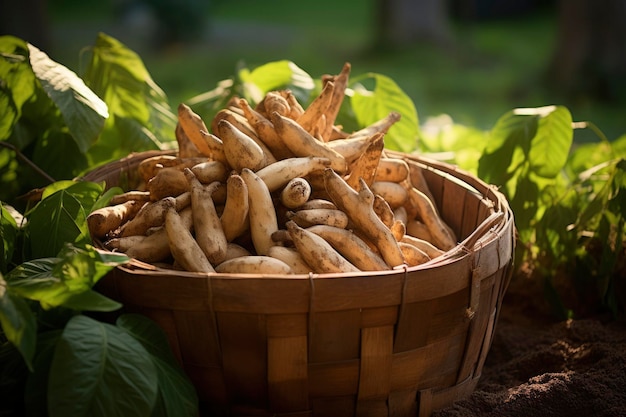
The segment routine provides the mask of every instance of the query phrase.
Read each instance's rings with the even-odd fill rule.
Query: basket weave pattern
[[[339,274],[279,276],[187,273],[162,269],[136,261],[112,271],[99,285],[99,290],[124,304],[125,311],[142,313],[157,322],[166,333],[173,351],[197,389],[205,414],[212,416],[425,416],[470,394],[476,386],[491,344],[500,306],[510,278],[515,240],[513,216],[507,203],[499,192],[476,178],[447,164],[411,156],[403,156],[423,165],[425,176],[442,216],[462,241],[455,249],[423,265],[390,271],[355,274]],[[154,153],[136,154],[90,173],[85,179],[107,182],[107,186],[122,185],[133,181],[128,176],[140,161]]]

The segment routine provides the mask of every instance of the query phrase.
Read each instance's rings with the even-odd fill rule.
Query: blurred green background
[[[562,104],[569,108],[575,121],[592,121],[612,140],[626,132],[624,85],[624,66],[626,37],[620,38],[626,24],[626,4],[621,0],[562,0],[571,7],[568,13],[558,1],[524,0],[507,1],[483,0],[451,0],[447,2],[418,0],[318,0],[314,1],[248,0],[112,0],[96,2],[77,0],[22,0],[13,6],[3,5],[3,31],[26,39],[48,53],[53,59],[81,73],[81,51],[93,43],[98,32],[105,32],[133,49],[141,56],[153,78],[167,94],[172,106],[214,87],[217,82],[234,74],[239,63],[250,67],[276,60],[290,59],[314,77],[338,72],[346,61],[351,62],[353,74],[375,72],[390,76],[414,100],[422,125],[435,115],[447,114],[457,123],[484,129],[490,129],[498,118],[512,108]],[[574,57],[587,53],[587,59],[574,72],[573,79],[565,78],[572,65],[562,57]],[[405,27],[396,23],[404,16],[429,17],[433,7],[439,7],[438,20],[412,19]],[[591,47],[578,35],[587,26],[587,33],[603,32],[604,38],[593,37]],[[579,130],[574,140],[580,142],[598,139],[590,130]],[[604,10],[604,16],[575,16],[586,8]],[[566,43],[559,43],[563,30],[573,26],[578,31],[566,33]],[[26,23],[7,17],[23,15],[28,8]],[[400,35],[391,33],[394,28],[406,28]],[[420,32],[419,25],[429,26]]]

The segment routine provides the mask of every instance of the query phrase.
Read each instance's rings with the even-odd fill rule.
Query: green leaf
[[[575,177],[582,173],[595,167],[600,166],[612,159],[621,158],[626,158],[626,135],[624,135],[611,142],[589,143],[577,144],[571,153],[566,164],[566,169],[573,182]]]
[[[158,373],[153,362],[143,346],[126,332],[110,324],[102,323],[82,315],[78,315],[72,318],[67,324],[56,346],[51,366],[48,387],[48,400],[50,416],[55,417],[71,416],[75,417],[146,416],[150,415],[157,397],[157,383]]]
[[[35,90],[35,78],[31,67],[28,60],[28,48],[26,42],[18,38],[11,36],[0,36],[0,141],[9,137],[15,124],[20,117],[23,104],[32,98]]]
[[[63,306],[78,311],[87,311],[110,312],[120,309],[123,305],[118,302],[113,300],[93,290],[87,290],[70,296],[63,301]]]
[[[195,416],[198,411],[198,400],[196,390],[178,364],[171,350],[166,337],[162,330],[153,322],[144,316],[133,314],[126,314],[119,317],[116,323],[118,327],[125,331],[142,344],[151,357],[157,369],[159,389],[157,403],[153,416],[161,415],[166,416]]]
[[[127,257],[122,254],[100,252],[89,246],[83,249],[67,245],[57,258],[42,258],[26,262],[11,271],[7,276],[7,281],[10,289],[20,296],[40,302],[44,308],[60,306],[87,311],[111,311],[120,307],[117,303],[111,300],[100,297],[96,294],[91,294],[92,287],[115,266],[128,261]]]
[[[35,317],[25,300],[12,292],[0,273],[0,324],[5,336],[19,351],[30,370],[33,369],[32,363],[36,348],[36,335],[37,325]]]
[[[241,79],[244,87],[244,96],[250,99],[254,103],[258,103],[267,92],[285,88],[290,89],[301,102],[306,101],[311,90],[315,89],[315,84],[311,76],[292,62],[287,60],[282,60],[268,63],[257,67],[251,71],[244,69],[239,71],[238,75]]]
[[[546,178],[554,178],[561,172],[568,158],[573,139],[572,117],[568,109],[562,106],[549,106],[535,109],[530,114],[538,113],[540,117],[537,132],[532,140],[528,157],[532,171],[538,176]]]
[[[32,45],[28,44],[31,65],[35,75],[40,82],[44,90],[53,101],[61,112],[68,127],[81,152],[85,153],[97,139],[104,125],[104,120],[109,116],[107,106],[74,72],[50,59],[48,55]]]
[[[92,207],[102,193],[102,185],[91,182],[76,182],[68,187],[52,193],[38,203],[31,211],[27,213],[29,237],[32,258],[42,258],[56,255],[67,242],[82,243],[90,242],[86,219]],[[55,189],[60,184],[54,184]]]
[[[396,112],[401,115],[401,119],[391,127],[385,136],[385,146],[390,149],[406,152],[411,152],[416,150],[418,146],[419,130],[419,123],[416,109],[412,101],[399,87],[393,80],[380,74],[370,73],[354,78],[349,84],[354,91],[350,99],[350,104],[359,125],[365,127],[387,116],[392,112]],[[365,83],[374,82],[374,86],[371,90],[366,88]]]
[[[106,142],[116,135],[124,134],[117,139],[132,144],[132,151],[138,151],[161,148],[166,143],[172,143],[175,139],[174,132],[177,120],[169,105],[166,95],[152,79],[140,57],[134,52],[112,37],[100,33],[92,49],[92,58],[83,77],[87,85],[107,103],[111,119],[106,125],[102,136],[90,154],[91,161],[100,162],[111,160],[118,156]]]
[[[0,260],[0,274],[8,272],[12,260],[18,234],[19,227],[12,213],[17,213],[12,207],[8,206],[1,202],[0,203],[0,241],[1,245]]]
[[[113,196],[120,194],[125,191],[120,187],[115,186],[108,189],[104,192],[100,198],[95,202],[90,211],[90,212],[100,208],[108,206],[110,201]],[[104,189],[105,184],[101,184]]]
[[[500,117],[490,132],[478,165],[478,176],[487,182],[497,185],[503,186],[515,176],[517,170],[522,168],[520,164],[513,164],[514,157],[517,156],[516,161],[525,160],[527,158],[520,158],[518,154],[528,155],[530,144],[536,133],[538,128],[539,119],[537,115],[518,115],[513,109]]]

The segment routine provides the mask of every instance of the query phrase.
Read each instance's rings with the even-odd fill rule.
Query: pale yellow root
[[[165,221],[165,228],[171,252],[176,262],[180,264],[185,270],[192,272],[215,272],[215,270],[189,230],[185,226],[179,214],[173,206],[167,210]]]
[[[224,233],[221,222],[216,210],[212,197],[212,193],[216,183],[205,186],[196,178],[190,169],[186,169],[184,173],[189,183],[191,195],[191,205],[193,213],[193,221],[196,241],[211,264],[216,265],[222,262],[226,255],[227,240]]]
[[[249,198],[247,185],[241,176],[237,174],[233,174],[228,179],[226,185],[226,200],[223,212],[220,219],[224,234],[229,243],[249,229]]]
[[[164,261],[171,257],[171,252],[166,230],[164,226],[155,230],[147,236],[141,242],[134,245],[126,251],[126,255],[132,258],[151,264]],[[191,206],[179,212],[181,221],[186,230],[191,231],[193,226],[192,213]]]
[[[267,165],[268,161],[262,148],[250,137],[246,135],[225,119],[218,122],[219,136],[222,140],[224,149],[224,153],[230,167],[239,172],[244,168],[247,168],[255,171]]]
[[[351,70],[351,63],[345,62],[339,74],[329,77],[323,77],[323,83],[333,82],[334,86],[333,97],[327,108],[325,115],[326,121],[326,128],[322,135],[325,138],[330,138],[335,123],[345,96],[345,92],[347,87]]]
[[[293,221],[301,227],[309,227],[315,225],[326,225],[341,228],[347,228],[349,221],[348,216],[343,211],[336,209],[327,209],[322,208],[318,209],[314,209],[298,210],[294,212],[288,212],[288,219]]]
[[[172,155],[158,155],[146,158],[141,161],[137,167],[137,171],[139,175],[146,183],[150,181],[157,173],[160,169],[167,167],[173,167],[179,164],[181,160],[179,157]]]
[[[361,155],[354,163],[350,165],[350,172],[346,182],[355,190],[359,190],[359,184],[362,179],[368,187],[373,183],[378,165],[384,148],[384,138],[382,134],[376,136],[369,142],[368,146]]]
[[[173,197],[165,197],[164,199],[144,204],[134,217],[125,223],[120,228],[120,236],[144,235],[149,228],[163,225],[164,221],[165,213],[168,207],[176,203]]]
[[[208,129],[201,117],[196,113],[187,105],[181,102],[178,107],[178,121],[187,137],[204,156],[211,157],[213,152],[207,143],[204,136],[200,132],[204,131],[204,132],[208,133]]]
[[[408,266],[414,266],[422,264],[427,262],[431,259],[427,254],[415,246],[408,243],[398,242],[398,244],[402,252]]]
[[[276,113],[272,114],[271,120],[276,130],[284,145],[295,155],[300,157],[315,156],[327,158],[331,161],[330,166],[336,171],[342,173],[346,171],[347,165],[344,157],[340,154],[332,149],[324,142],[318,140],[305,130],[295,121]]]
[[[331,161],[327,158],[323,157],[307,156],[302,157],[296,157],[284,159],[273,163],[257,171],[256,174],[264,181],[271,193],[283,187],[291,180],[298,177],[305,177],[313,172],[322,170],[330,166]]]
[[[351,230],[325,225],[315,225],[306,229],[320,236],[329,243],[344,257],[362,271],[378,271],[389,270],[390,268],[376,251],[372,250],[369,245],[353,232]]]
[[[184,131],[180,123],[178,122],[175,128],[175,136],[177,141],[178,147],[178,156],[182,158],[188,157],[192,157],[203,156],[203,155],[189,138]]]
[[[433,244],[439,248],[446,251],[456,246],[456,238],[441,218],[432,201],[422,192],[414,187],[409,190],[409,198],[413,206],[417,209],[420,219],[427,227],[431,235]]]
[[[311,102],[302,115],[296,119],[297,123],[301,125],[305,130],[312,134],[317,123],[322,116],[325,120],[325,114],[332,99],[335,85],[333,82],[328,82],[323,87],[319,95]]]
[[[256,274],[283,275],[288,275],[292,273],[290,266],[281,260],[276,258],[264,255],[252,255],[250,256],[238,257],[227,260],[216,266],[215,270],[219,273],[248,274]]]
[[[427,241],[432,242],[432,236],[429,230],[425,224],[419,220],[415,219],[409,219],[406,223],[406,233],[411,236]]]
[[[304,260],[300,254],[296,249],[290,247],[278,246],[271,246],[268,252],[268,256],[276,258],[284,262],[289,265],[293,274],[307,274],[313,270]]]
[[[189,186],[184,174],[181,170],[175,167],[169,167],[160,169],[157,173],[147,184],[147,189],[150,193],[151,199],[153,201],[157,201],[167,197],[175,197],[183,193],[189,189]]]
[[[120,194],[115,195],[109,200],[109,205],[113,206],[119,204],[125,203],[129,201],[136,201],[140,203],[144,203],[150,201],[150,195],[148,191],[131,190]]]
[[[376,133],[381,133],[386,134],[390,128],[397,122],[401,119],[400,113],[394,112],[390,112],[388,115],[374,123],[369,125],[364,128],[354,132],[349,135],[348,138],[354,138],[362,136],[370,136]]]
[[[310,199],[304,204],[297,208],[298,210],[317,209],[337,209],[336,205],[330,200],[315,198],[317,199]]]
[[[87,217],[87,221],[88,229],[92,237],[99,239],[114,231],[124,223],[133,217],[145,203],[133,200],[131,200],[120,204],[103,207],[92,212]]]
[[[242,98],[243,99],[239,99],[239,104],[246,118],[255,131],[260,140],[268,147],[277,160],[281,160],[293,156],[287,147],[286,148],[278,135],[272,122],[264,115],[252,108],[249,104],[247,100]]]
[[[364,182],[361,180],[360,191],[356,192],[353,188],[348,185],[346,181],[331,169],[324,170],[326,189],[332,200],[336,204],[338,208],[346,213],[353,224],[362,231],[365,236],[377,247],[386,263],[392,268],[404,264],[404,258],[391,231],[381,220],[373,209],[374,195]]]
[[[371,184],[370,188],[373,193],[384,198],[393,210],[406,204],[408,197],[408,193],[406,187],[399,183],[388,181],[375,181]]]
[[[307,264],[313,268],[313,272],[318,273],[331,273],[354,272],[359,272],[359,269],[351,263],[345,258],[325,240],[321,237],[300,227],[294,221],[287,221],[286,226],[292,238],[295,247]]]
[[[248,189],[249,205],[249,214],[250,230],[252,241],[257,255],[266,255],[269,248],[275,244],[272,238],[272,233],[278,230],[277,216],[270,191],[264,181],[250,169],[244,168],[240,174],[246,184]]]
[[[424,252],[432,259],[444,254],[445,252],[434,245],[430,242],[407,234],[405,234],[400,240],[401,242],[411,244],[415,246]]]
[[[407,179],[409,175],[409,167],[406,161],[398,158],[384,157],[380,159],[376,172],[375,181],[385,181],[399,183]]]
[[[229,173],[228,168],[222,162],[215,160],[207,161],[196,164],[191,167],[191,170],[201,183],[205,184],[209,184],[216,181],[222,182],[226,181]]]
[[[311,186],[305,178],[297,177],[290,180],[280,192],[280,202],[287,208],[294,209],[300,206],[309,200],[312,191]]]

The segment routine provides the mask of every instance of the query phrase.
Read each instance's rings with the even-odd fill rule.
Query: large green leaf
[[[130,133],[134,136],[121,136],[119,140],[134,144],[132,151],[138,151],[159,148],[165,143],[175,141],[174,132],[177,120],[169,105],[166,95],[151,77],[139,56],[120,42],[100,32],[92,49],[92,58],[83,77],[87,85],[106,102],[114,123],[105,125],[105,130],[117,128],[118,119],[129,119],[140,125],[144,130],[134,128],[123,132],[119,131],[114,134]],[[89,152],[93,163],[111,160],[114,156],[110,152],[115,149],[103,143],[99,143],[96,151]],[[110,153],[102,154],[106,149]],[[107,135],[106,138],[110,139],[112,135]]]
[[[24,359],[29,368],[32,370],[32,362],[36,347],[36,334],[37,326],[35,317],[25,300],[12,292],[8,287],[6,282],[0,273],[0,324],[5,337],[16,347]]]
[[[103,191],[102,185],[90,182],[75,182],[68,187],[58,190],[40,201],[27,215],[29,220],[28,227],[31,252],[32,258],[40,258],[54,256],[67,242],[86,243],[90,242],[86,222],[86,218],[94,204]]]
[[[315,89],[315,84],[311,76],[291,61],[283,60],[268,63],[257,67],[250,71],[246,69],[240,70],[238,74],[242,81],[244,92],[244,96],[254,103],[258,103],[267,92],[285,88],[290,89],[298,99],[302,102],[306,101],[311,90]]]
[[[516,162],[520,161],[519,154],[528,155],[531,141],[535,136],[538,128],[539,118],[535,115],[518,115],[513,111],[509,111],[499,118],[495,125],[489,133],[482,156],[480,158],[477,172],[479,177],[487,182],[502,186],[518,174],[518,170],[523,169],[519,163],[513,164],[514,158]],[[524,157],[522,165],[527,161]]]
[[[547,107],[517,109],[511,110],[501,117],[491,131],[482,156],[479,162],[478,175],[486,181],[501,185],[515,176],[515,172],[523,165],[528,165],[530,171],[539,177],[548,178],[555,178],[564,167],[568,157],[573,138],[573,132],[571,115],[567,109],[561,106],[545,106]],[[516,152],[522,151],[524,158],[523,164],[515,164],[513,158]]]
[[[59,109],[69,129],[81,152],[85,153],[98,137],[104,125],[104,120],[109,116],[107,105],[90,89],[85,84],[74,72],[50,59],[48,55],[29,43],[30,61],[33,71],[43,88]]]
[[[536,175],[546,178],[554,178],[561,172],[568,158],[573,139],[572,117],[568,109],[562,106],[549,106],[533,109],[529,109],[531,115],[536,114],[540,116],[537,132],[532,140],[528,156],[531,168]]]
[[[26,42],[13,36],[0,36],[0,80],[3,80],[0,84],[0,141],[9,137],[16,122],[20,117],[23,104],[31,98],[35,90],[35,78],[28,61],[28,48]]]
[[[138,315],[124,314],[116,322],[118,327],[127,332],[142,344],[152,359],[157,369],[159,389],[157,403],[152,417],[161,416],[195,416],[198,411],[198,400],[195,388],[181,369],[172,353],[165,335],[161,329],[153,322],[144,316]]]
[[[67,324],[56,346],[48,380],[48,399],[50,417],[76,417],[149,416],[154,406],[157,396],[158,373],[153,362],[143,346],[126,332],[115,326],[97,321],[82,315],[78,315],[72,318]]]
[[[7,276],[7,281],[10,289],[24,298],[39,301],[44,308],[62,306],[83,311],[112,311],[121,307],[118,303],[92,291],[92,287],[116,265],[127,262],[128,258],[123,254],[112,253],[106,254],[89,247],[84,249],[66,245],[57,258],[45,258],[35,259],[24,263],[11,271]]]
[[[351,106],[358,123],[362,128],[388,116],[392,111],[401,114],[401,119],[391,127],[385,137],[385,147],[405,152],[414,152],[418,148],[419,128],[418,116],[413,102],[392,79],[381,74],[370,73],[354,78],[349,85],[353,88],[353,93],[350,99]],[[374,87],[369,89],[365,86],[369,82],[374,82]]]

